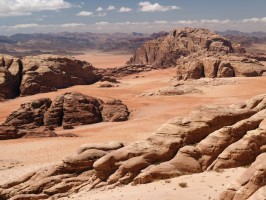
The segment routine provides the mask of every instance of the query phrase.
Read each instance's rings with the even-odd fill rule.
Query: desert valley
[[[77,56],[65,56],[43,55],[20,57],[2,55],[1,79],[0,136],[1,140],[0,179],[0,199],[151,199],[177,199],[216,199],[264,199],[264,175],[266,171],[264,167],[265,121],[266,98],[265,94],[266,75],[265,54],[246,53],[244,48],[206,29],[185,28],[175,30],[164,36],[149,41],[137,49],[132,57],[130,53],[89,51]]]

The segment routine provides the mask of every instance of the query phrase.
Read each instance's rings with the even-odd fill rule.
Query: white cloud
[[[83,26],[87,24],[79,23],[65,23],[67,24],[62,24],[59,26],[66,28],[71,28],[81,26]]]
[[[15,28],[16,29],[21,28],[25,29],[23,28],[30,28],[37,27],[40,25],[38,24],[33,23],[29,24],[20,24],[12,26],[9,27],[11,28]]]
[[[132,11],[132,9],[127,7],[121,7],[119,11],[120,12],[128,12]]]
[[[170,22],[167,21],[154,21],[155,24],[166,24]]]
[[[82,11],[78,13],[77,16],[92,16],[93,14],[93,12]]]
[[[145,12],[154,12],[159,11],[163,12],[172,10],[176,10],[181,9],[180,7],[176,6],[165,6],[161,5],[158,3],[151,4],[153,3],[146,1],[144,2],[139,2],[139,4],[138,4],[140,7],[140,11]]]
[[[247,19],[243,19],[241,22],[245,23],[254,22],[254,23],[261,22],[263,23],[266,22],[266,17],[262,18],[255,18]]]
[[[109,32],[144,32],[149,33],[161,31],[170,31],[178,27],[192,27],[207,28],[211,30],[223,31],[226,30],[237,30],[246,32],[255,31],[266,31],[266,17],[261,18],[255,18],[235,20],[223,19],[225,20],[217,19],[206,19],[190,20],[168,21],[156,21],[150,22],[146,21],[138,22],[131,21],[117,22],[112,23],[110,22],[103,21],[91,24],[76,23],[54,24],[34,24],[36,23],[28,24],[20,24],[8,26],[0,26],[0,34],[10,35],[16,33],[34,33],[42,32],[40,33],[59,32],[63,31],[92,32],[102,32],[100,33]]]
[[[95,10],[99,12],[105,10],[101,7],[99,7]]]
[[[104,22],[98,22],[94,24],[96,25],[107,25],[111,23],[107,22],[103,21]]]
[[[54,11],[67,8],[70,8],[72,5],[64,0],[51,0],[47,1],[41,0],[1,0],[0,3],[0,16],[16,16],[31,15],[33,11],[34,12],[37,12],[46,10],[50,10]]]
[[[105,10],[109,10],[109,11],[117,9],[116,8],[116,7],[112,5],[109,5],[107,9]]]

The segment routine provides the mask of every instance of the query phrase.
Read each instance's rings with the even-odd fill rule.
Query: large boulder
[[[76,60],[70,57],[63,57],[48,55],[43,55],[39,56],[29,56],[22,59],[23,67],[23,74],[22,81],[20,87],[21,95],[29,95],[36,94],[42,92],[47,92],[55,90],[60,88],[64,88],[75,85],[80,85],[91,84],[97,81],[101,78],[101,75],[96,72],[92,65],[84,61]]]
[[[0,55],[0,99],[9,99],[14,98],[20,95],[20,91],[19,88],[21,80],[22,64],[20,59],[11,56],[5,55]]]
[[[119,100],[115,99],[116,100],[110,100],[105,102],[102,107],[102,117],[103,121],[109,122],[108,121],[112,122],[117,121],[126,121],[128,118],[129,113],[128,109],[126,105],[121,102],[123,101]]]
[[[48,130],[61,126],[66,129],[74,128],[73,126],[97,123],[102,121],[107,122],[113,122],[124,121],[128,119],[129,113],[127,106],[120,100],[111,100],[104,102],[99,99],[79,93],[65,93],[65,94],[57,96],[53,102],[48,98],[43,98],[35,100],[22,104],[19,109],[11,113],[6,119],[2,126],[0,126],[0,139],[9,139],[21,137],[36,137],[41,131],[40,137],[49,136],[55,136],[54,132]],[[46,129],[42,127],[47,127]]]
[[[7,118],[4,123],[5,126],[13,126],[20,129],[32,129],[37,128],[44,125],[44,115],[47,111],[51,105],[52,101],[48,98],[40,98],[42,99],[35,100],[22,104],[19,109],[11,113]]]
[[[109,122],[116,121],[124,121],[128,119],[129,114],[127,106],[119,100],[111,100],[104,102],[102,100],[92,97],[84,95],[80,93],[65,93],[65,94],[58,96],[54,101],[51,107],[46,114],[45,121],[45,126],[57,127],[61,125],[66,128],[70,128],[77,125],[91,124],[96,123],[103,121]],[[75,105],[75,108],[72,106]]]

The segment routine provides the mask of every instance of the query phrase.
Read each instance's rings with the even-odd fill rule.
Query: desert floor
[[[111,52],[101,52],[97,50],[92,50],[88,51],[82,52],[80,53],[82,54],[74,56],[75,58],[80,60],[84,60],[92,64],[94,67],[99,68],[105,68],[116,67],[125,65],[128,60],[132,57],[132,54],[125,52],[121,51]]]
[[[176,96],[140,96],[141,93],[161,88],[170,84],[171,80],[175,74],[175,69],[167,69],[143,73],[126,77],[120,80],[119,87],[109,88],[99,88],[98,84],[83,86],[77,86],[48,93],[39,94],[27,97],[22,97],[2,103],[0,107],[0,123],[2,123],[11,112],[19,108],[20,104],[35,99],[46,97],[54,98],[59,94],[72,91],[79,92],[106,100],[114,98],[121,99],[128,107],[131,112],[129,120],[125,122],[113,123],[100,123],[92,125],[81,126],[71,130],[63,130],[60,128],[55,131],[59,134],[68,133],[75,133],[78,137],[35,138],[0,141],[0,184],[16,178],[30,171],[59,162],[61,159],[74,153],[80,145],[88,143],[103,143],[115,140],[124,142],[126,144],[133,141],[142,140],[149,136],[166,121],[177,116],[184,116],[194,109],[200,106],[210,104],[228,105],[244,101],[253,96],[260,94],[266,93],[266,77],[246,78],[234,78],[229,80],[234,80],[232,84],[216,86],[202,86],[203,94],[191,94]],[[97,200],[109,199],[145,200],[150,199],[171,200],[182,199],[180,200],[197,199],[216,199],[225,186],[243,172],[244,168],[226,170],[222,172],[205,172],[200,174],[183,176],[166,181],[160,181],[146,185],[136,186],[127,186],[105,191],[98,190],[86,192],[71,196],[72,199],[92,199]],[[181,188],[178,184],[185,181],[189,187]],[[126,61],[127,55],[123,55],[126,57],[118,61],[116,57],[114,58],[117,63],[122,63],[125,58]],[[108,55],[109,62],[112,63],[111,56]],[[103,55],[98,55],[104,58],[105,52]],[[95,66],[100,65],[95,62]]]

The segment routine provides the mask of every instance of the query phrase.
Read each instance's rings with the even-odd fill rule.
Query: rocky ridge
[[[233,105],[227,107],[210,105],[206,107],[202,107],[183,118],[178,117],[167,122],[158,129],[153,136],[144,141],[134,142],[126,146],[118,142],[107,144],[89,144],[82,146],[74,156],[65,159],[57,165],[45,168],[29,174],[17,180],[0,186],[0,199],[36,199],[59,198],[81,190],[90,190],[101,187],[111,188],[116,186],[130,183],[137,184],[141,184],[150,182],[161,179],[165,179],[190,173],[198,173],[207,170],[216,170],[244,166],[252,164],[248,172],[237,185],[224,193],[221,197],[223,199],[233,199],[234,194],[245,194],[236,199],[244,199],[249,197],[254,194],[261,195],[262,191],[258,189],[265,185],[265,180],[264,176],[265,170],[263,166],[256,167],[258,163],[265,163],[263,157],[265,153],[266,137],[265,138],[266,128],[265,124],[266,110],[266,95],[259,95],[241,104]]]
[[[166,36],[147,42],[141,47],[137,49],[133,57],[127,63],[131,65],[144,65],[149,69],[158,69],[170,67],[177,67],[177,78],[185,80],[188,79],[198,79],[204,77],[214,78],[217,77],[254,76],[261,76],[266,71],[266,67],[257,60],[262,60],[262,56],[256,56],[245,53],[245,49],[238,44],[232,44],[229,40],[206,29],[194,28],[186,28],[182,29],[176,29]]]
[[[62,88],[71,87],[69,86],[78,85],[91,84],[97,82],[102,77],[92,65],[84,61],[76,60],[70,57],[64,57],[48,55],[36,56],[31,56],[25,57],[21,59],[5,55],[0,55],[1,59],[0,66],[0,99],[9,99],[14,98],[18,96],[22,96],[31,95],[39,93],[53,91]]]
[[[67,93],[58,96],[54,101],[48,98],[43,98],[22,104],[20,108],[9,115],[0,127],[0,139],[12,139],[22,137],[38,137],[57,136],[53,130],[53,129],[61,126],[66,129],[70,129],[77,125],[81,125],[97,123],[102,121],[107,122],[124,121],[128,119],[129,113],[127,106],[119,100],[111,100],[104,102],[102,100],[79,93]]]

